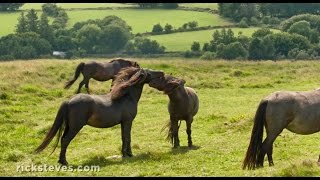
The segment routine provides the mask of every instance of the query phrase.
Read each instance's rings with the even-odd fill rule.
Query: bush
[[[193,42],[193,44],[191,46],[191,50],[194,51],[200,51],[200,43],[198,42]]]
[[[304,50],[300,50],[302,51],[298,51],[300,52],[297,54],[295,59],[299,60],[303,60],[310,59],[310,57],[308,53]]]
[[[60,8],[54,3],[46,3],[42,5],[42,9],[43,13],[44,13],[48,16],[55,17],[57,17],[59,13],[59,9],[60,10],[62,9]]]
[[[250,27],[249,26],[247,20],[248,19],[244,17],[244,19],[243,17],[239,23],[239,27],[244,28]]]
[[[213,52],[206,51],[208,52],[204,52],[202,56],[201,55],[200,59],[207,60],[212,60],[216,58],[216,54]]]
[[[164,30],[167,34],[168,33],[172,32],[173,26],[169,24],[166,24],[164,28]]]
[[[260,23],[258,19],[254,17],[251,17],[250,20],[250,25],[255,26],[261,25],[260,24]]]
[[[158,23],[159,24],[154,25],[152,31],[154,33],[158,33],[163,31],[163,27]]]
[[[188,22],[188,26],[192,29],[196,28],[198,26],[198,22],[194,21],[190,21],[192,22]]]

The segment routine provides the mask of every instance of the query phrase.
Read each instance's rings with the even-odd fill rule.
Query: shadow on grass
[[[181,146],[176,148],[172,148],[170,153],[174,155],[179,154],[183,154],[191,150],[196,150],[200,148],[200,146],[196,146],[194,144],[191,148],[187,146]]]
[[[146,153],[141,153],[132,157],[125,157],[125,158],[119,155],[110,156],[108,157],[100,156],[96,156],[92,157],[88,160],[81,164],[81,166],[96,165],[101,167],[99,168],[111,165],[123,164],[136,162],[137,161],[141,161],[153,159],[153,157],[151,153],[149,152],[144,152]]]

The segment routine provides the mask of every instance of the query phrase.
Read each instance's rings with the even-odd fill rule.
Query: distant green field
[[[78,8],[91,8],[108,7],[128,7],[137,6],[132,4],[126,3],[57,3],[56,2],[57,6],[67,9]],[[22,10],[26,10],[31,9],[41,10],[41,6],[45,3],[25,3],[20,9]]]
[[[212,40],[212,35],[215,30],[222,30],[220,29],[212,29],[210,30],[197,31],[189,32],[176,33],[170,34],[160,35],[156,35],[148,37],[149,38],[158,42],[162,45],[166,47],[166,51],[183,51],[190,50],[191,44],[195,41],[199,42],[202,48],[203,44]],[[253,32],[260,28],[231,28],[233,31],[235,36],[238,36],[238,33],[241,31],[243,35],[247,36],[251,36]],[[278,32],[279,30],[274,29],[271,31]]]
[[[179,6],[182,7],[188,7],[203,8],[209,8],[213,10],[217,10],[218,8],[217,3],[180,3]]]
[[[123,9],[120,10],[81,10],[67,11],[69,18],[68,27],[72,27],[76,22],[83,21],[90,19],[101,19],[105,17],[110,15],[114,15],[119,17],[125,20],[132,28],[133,33],[141,33],[152,30],[153,25],[160,23],[163,27],[167,22],[177,28],[183,24],[190,21],[197,21],[199,26],[216,25],[228,25],[232,23],[224,19],[217,15],[213,15],[208,13],[202,12],[198,12],[178,10],[171,10],[157,9],[151,10]],[[0,36],[6,35],[13,32],[17,23],[17,20],[20,15],[20,12],[16,12],[14,13],[0,13],[0,21],[1,22]],[[40,12],[38,12],[38,16],[40,16]]]
[[[167,22],[177,28],[183,25],[184,23],[192,21],[197,21],[199,26],[205,26],[210,25],[214,26],[223,25],[228,25],[232,23],[224,19],[217,15],[213,15],[208,13],[202,12],[198,12],[178,10],[171,10],[157,9],[149,10],[143,9],[139,10],[133,9],[125,9],[121,10],[87,10],[67,11],[70,18],[68,25],[70,27],[77,22],[92,19],[102,18],[106,16],[113,15],[117,16],[125,20],[132,28],[134,33],[141,33],[152,30],[153,25],[160,23],[163,27]]]

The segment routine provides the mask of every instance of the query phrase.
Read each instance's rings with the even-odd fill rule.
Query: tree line
[[[76,57],[82,57],[91,54],[106,54],[115,53],[142,54],[163,53],[165,49],[164,47],[159,45],[156,41],[140,37],[135,38],[131,32],[131,27],[122,19],[116,16],[108,16],[102,19],[89,20],[75,23],[72,28],[66,28],[68,18],[67,14],[62,8],[58,7],[53,3],[47,3],[42,5],[42,13],[39,19],[36,10],[32,9],[26,12],[21,12],[16,28],[14,33],[0,38],[0,60],[22,59],[45,58],[50,57],[53,51],[61,51],[66,52],[67,58]],[[48,16],[54,18],[52,24],[49,24]]]

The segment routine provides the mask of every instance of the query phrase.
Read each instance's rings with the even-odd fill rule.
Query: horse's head
[[[184,85],[186,81],[182,79],[176,78],[170,75],[166,75],[163,77],[161,77],[153,79],[149,82],[149,86],[157,89],[161,91],[163,91],[167,94],[168,94],[172,91],[180,86],[184,86]]]
[[[126,67],[128,68],[123,68],[116,76],[112,84],[111,92],[113,100],[121,97],[128,92],[129,87],[131,87],[139,84],[142,85],[149,82],[153,79],[163,77],[164,73],[161,71],[157,71],[148,69],[144,69],[133,67]]]

